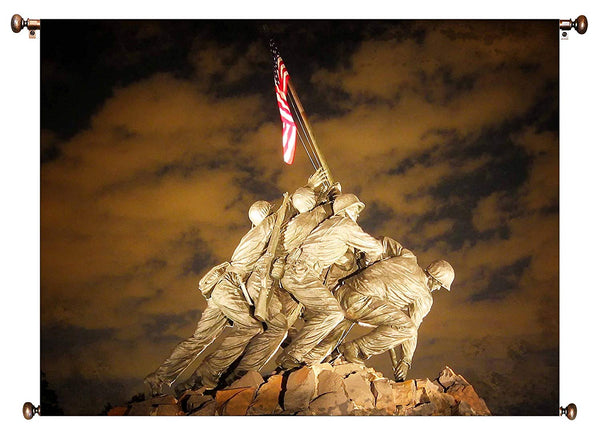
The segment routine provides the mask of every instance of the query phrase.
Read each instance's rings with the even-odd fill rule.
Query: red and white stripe
[[[275,88],[277,101],[283,127],[282,133],[283,151],[283,160],[288,164],[292,164],[295,156],[296,141],[297,129],[288,104],[286,95],[288,87],[289,75],[281,57],[277,57],[277,75]]]

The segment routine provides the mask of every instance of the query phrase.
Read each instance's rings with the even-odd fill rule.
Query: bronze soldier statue
[[[335,291],[335,296],[339,301],[345,312],[345,319],[325,338],[314,349],[305,359],[308,364],[321,362],[339,343],[339,351],[347,361],[361,363],[373,356],[400,345],[402,352],[402,359],[394,368],[395,379],[402,382],[406,377],[417,343],[418,329],[424,317],[428,314],[433,303],[432,293],[442,287],[449,291],[454,277],[454,270],[448,262],[441,260],[434,261],[424,271],[419,267],[416,256],[410,251],[396,244],[393,256],[370,265],[344,280]],[[375,327],[370,333],[348,342],[339,342],[352,324],[357,322]],[[388,245],[394,241],[386,238]]]
[[[241,355],[249,341],[255,336],[263,332],[263,324],[253,316],[252,304],[257,298],[251,299],[246,288],[246,283],[252,273],[261,266],[276,218],[269,202],[259,201],[250,206],[249,215],[253,227],[242,239],[234,252],[230,262],[219,265],[211,270],[201,281],[199,286],[201,291],[212,292],[211,296],[193,335],[176,346],[170,355],[157,370],[146,377],[145,381],[149,386],[153,395],[159,394],[164,384],[171,385],[188,366],[218,337],[228,324],[233,323],[233,329],[221,342],[217,350],[208,356],[184,385],[192,386],[200,383],[207,388],[214,388],[223,372]],[[297,190],[292,198],[307,191],[311,191],[315,198],[325,179],[323,169],[318,171],[309,178],[307,185]],[[289,309],[291,299],[283,299]]]
[[[262,331],[262,324],[252,316],[250,306],[246,300],[241,289],[241,284],[245,282],[255,263],[262,254],[269,238],[275,220],[269,202],[259,201],[250,208],[249,215],[253,225],[252,229],[243,237],[228,264],[215,267],[221,269],[210,298],[193,335],[176,346],[169,357],[152,373],[147,376],[145,381],[149,386],[153,395],[160,394],[163,385],[171,385],[202,351],[216,339],[230,322],[234,324],[232,333],[224,339],[221,344],[235,360],[241,353],[244,347],[240,347],[239,341],[243,340],[247,341]],[[219,360],[214,363],[225,363],[227,360]]]
[[[302,304],[298,304],[281,286],[277,286],[275,295],[270,305],[266,331],[254,337],[247,346],[241,359],[235,369],[234,376],[238,377],[249,370],[260,370],[275,353],[286,336],[288,331],[300,315]],[[322,222],[333,214],[331,200],[335,198],[339,190],[339,184],[331,187],[325,187],[319,196],[313,188],[304,187],[297,190],[292,199],[293,204],[299,213],[289,220],[284,229],[281,244],[281,254],[278,259],[277,266],[284,264],[287,256],[301,246],[309,234]],[[259,260],[255,270],[248,280],[247,286],[250,296],[255,300],[261,288],[261,280],[264,275],[264,267]],[[325,173],[321,171],[323,179]],[[274,278],[281,279],[280,275]]]
[[[355,222],[365,205],[353,194],[341,194],[339,184],[328,186],[323,170],[318,170],[309,180],[307,186],[299,188],[292,197],[295,215],[281,223],[267,201],[257,201],[248,212],[253,226],[235,250],[230,261],[214,267],[200,282],[201,292],[212,294],[193,335],[177,345],[160,367],[144,379],[154,395],[159,394],[163,385],[171,385],[188,366],[229,326],[234,325],[216,350],[203,361],[184,387],[201,386],[214,389],[223,373],[238,359],[233,376],[238,376],[249,370],[260,370],[276,352],[303,308],[305,312],[305,325],[277,360],[283,369],[320,362],[335,348],[350,362],[363,362],[371,356],[401,346],[403,359],[393,367],[397,379],[405,379],[416,346],[418,326],[433,304],[431,293],[442,286],[449,290],[454,276],[453,268],[445,261],[435,261],[424,271],[418,266],[415,255],[390,238],[376,239],[364,232]],[[349,342],[342,341],[355,321],[376,327],[369,334]],[[254,317],[256,307],[268,278],[273,280],[273,293],[266,311]],[[286,213],[285,197],[278,214]],[[335,286],[335,296],[330,290]]]
[[[333,216],[319,224],[299,247],[291,252],[287,259],[281,284],[283,288],[292,294],[305,308],[305,325],[278,359],[278,365],[285,369],[298,366],[304,362],[304,356],[308,353],[344,319],[344,312],[331,292],[324,284],[322,274],[335,262],[344,258],[349,250],[357,249],[364,252],[371,262],[379,259],[383,251],[381,243],[363,231],[355,221],[365,205],[353,194],[342,194],[335,199],[333,206]]]

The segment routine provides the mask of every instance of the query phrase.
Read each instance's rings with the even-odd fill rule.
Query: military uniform
[[[242,358],[236,368],[236,373],[242,373],[251,370],[260,370],[274,354],[287,335],[289,329],[297,319],[301,311],[301,306],[292,298],[288,292],[278,287],[269,306],[269,323],[266,331],[252,338],[245,350]],[[282,244],[282,255],[286,256],[301,245],[314,228],[332,214],[328,205],[320,205],[310,211],[298,214],[290,220],[283,231]],[[247,287],[250,295],[255,303],[260,292],[262,278],[266,269],[265,265],[261,263],[262,258],[257,264],[253,273],[248,280]]]
[[[418,266],[416,256],[408,250],[400,247],[396,251],[399,255],[374,263],[349,278],[334,292],[345,312],[346,318],[313,350],[308,358],[313,363],[321,360],[332,351],[353,322],[357,322],[375,327],[371,332],[341,346],[340,351],[360,360],[365,360],[372,356],[401,345],[404,360],[411,362],[417,343],[417,331],[423,319],[428,313],[433,303],[433,299],[428,286],[428,275]]]
[[[248,277],[256,262],[265,250],[275,222],[275,215],[270,215],[245,235],[234,252],[225,273],[215,285],[210,299],[193,335],[176,346],[170,355],[155,372],[146,378],[151,385],[171,384],[224,329],[229,322],[233,323],[233,330],[222,340],[219,353],[208,356],[196,372],[195,377],[201,377],[205,386],[215,386],[220,373],[241,355],[246,344],[252,337],[262,332],[262,324],[252,316],[250,307],[243,294],[240,286]]]
[[[364,251],[370,261],[378,259],[383,251],[381,243],[363,231],[357,223],[345,216],[336,215],[321,223],[306,239],[302,245],[288,256],[286,267],[281,283],[284,289],[291,293],[305,308],[305,323],[303,328],[286,349],[278,361],[283,366],[302,362],[305,355],[313,349],[344,317],[344,312],[330,290],[323,284],[322,273],[337,261],[343,259],[348,250],[354,249]]]

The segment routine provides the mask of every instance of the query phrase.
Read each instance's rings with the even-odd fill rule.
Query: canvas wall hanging
[[[11,23],[14,31],[38,32],[41,44],[40,195],[40,398],[24,405],[24,415],[341,415],[576,415],[576,407],[559,405],[559,40],[578,37],[587,30],[587,20],[527,20],[527,38],[514,38],[510,30],[525,24],[514,20],[177,20],[77,20],[77,39],[68,20],[26,20],[16,15]]]

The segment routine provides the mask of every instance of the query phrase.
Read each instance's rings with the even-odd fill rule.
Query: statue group
[[[164,385],[171,386],[208,346],[223,334],[217,348],[203,359],[193,374],[178,387],[182,389],[201,387],[214,390],[221,381],[232,380],[251,370],[261,370],[279,349],[284,347],[276,361],[279,369],[288,370],[342,357],[348,362],[361,363],[375,355],[391,350],[395,381],[405,381],[416,348],[418,328],[433,304],[432,293],[442,287],[449,291],[454,278],[454,270],[448,262],[438,259],[422,270],[414,253],[389,237],[375,238],[365,232],[356,222],[365,205],[353,194],[342,193],[340,184],[330,184],[324,170],[320,169],[309,178],[307,185],[299,188],[289,197],[287,192],[276,211],[268,201],[257,201],[248,209],[252,228],[241,240],[230,260],[212,268],[200,281],[199,288],[208,301],[194,334],[177,345],[166,360],[144,380],[154,396],[160,394]],[[370,332],[356,339],[349,340],[349,332],[355,323],[371,327]],[[292,337],[288,336],[301,316],[304,324]]]

